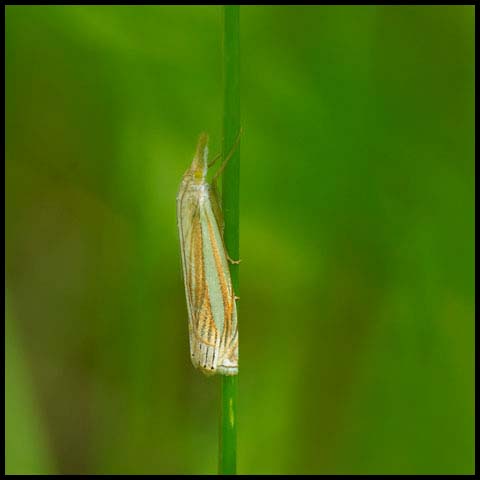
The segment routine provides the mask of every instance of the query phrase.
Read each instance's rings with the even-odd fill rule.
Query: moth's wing
[[[190,346],[193,365],[207,373],[215,373],[217,369],[219,373],[230,374],[235,373],[238,344],[237,321],[235,301],[220,225],[214,212],[218,202],[212,201],[210,194],[199,198],[198,194],[186,191],[178,197],[178,220],[186,294],[189,313]]]
[[[206,211],[204,203],[210,204],[208,198],[203,197],[197,192],[187,192],[179,201],[178,207],[179,215],[178,219],[182,254],[185,288],[189,313],[189,327],[191,356],[194,366],[201,369],[206,373],[215,373],[218,356],[218,347],[220,340],[219,332],[215,323],[210,290],[214,289],[209,266],[205,264],[210,246],[204,236],[207,231],[202,224],[202,219],[205,219]],[[207,220],[203,220],[203,225],[207,224]]]
[[[200,216],[202,228],[202,236],[204,244],[204,261],[205,275],[212,313],[215,324],[220,335],[218,348],[219,352],[218,366],[220,373],[226,373],[221,371],[222,367],[228,368],[238,361],[238,339],[237,316],[235,300],[222,232],[223,222],[219,222],[215,213],[215,209],[219,209],[218,199],[213,195],[209,196],[210,202],[204,202],[200,209]]]
[[[181,255],[183,274],[189,319],[190,344],[192,345],[192,320],[194,312],[192,308],[191,283],[191,279],[194,274],[194,267],[192,253],[191,249],[194,233],[193,227],[194,223],[199,216],[198,205],[198,201],[189,189],[189,184],[184,180],[181,185],[177,197],[177,222],[179,233]]]

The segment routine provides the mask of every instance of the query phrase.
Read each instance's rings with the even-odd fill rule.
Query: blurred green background
[[[328,7],[250,6],[241,8],[242,94],[241,257],[240,282],[239,473],[474,473],[474,7]],[[221,7],[113,6],[6,7],[6,473],[212,473],[216,472],[219,393],[219,378],[205,378],[191,366],[188,351],[187,317],[176,227],[175,198],[181,176],[191,161],[199,132],[206,130],[211,134],[211,152],[220,151],[222,106]]]

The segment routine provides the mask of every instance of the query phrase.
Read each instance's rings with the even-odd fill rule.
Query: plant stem
[[[223,17],[224,101],[223,136],[223,158],[229,153],[234,145],[240,130],[240,94],[239,89],[240,83],[239,26],[239,5],[224,5],[223,10]],[[221,376],[221,408],[219,458],[219,474],[236,474],[237,418],[237,394],[238,376]],[[239,259],[239,187],[240,153],[239,144],[236,145],[235,151],[226,166],[222,178],[222,204],[225,226],[224,235],[225,245],[230,258]],[[230,269],[234,293],[239,296],[238,264],[231,264]]]

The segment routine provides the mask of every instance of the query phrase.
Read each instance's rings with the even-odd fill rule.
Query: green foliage
[[[5,471],[6,475],[13,474],[31,475],[41,472],[50,474],[55,473],[48,443],[48,437],[42,424],[40,409],[34,393],[33,380],[29,374],[28,364],[19,342],[9,307],[6,304],[5,321],[6,374],[5,381],[5,454],[6,460]]]

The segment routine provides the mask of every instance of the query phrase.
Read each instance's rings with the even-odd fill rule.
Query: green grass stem
[[[239,5],[225,5],[223,9],[223,54],[224,106],[223,129],[223,156],[226,157],[234,145],[240,130],[240,90],[239,13]],[[221,404],[219,458],[219,474],[236,474],[237,440],[237,400],[238,376],[221,376]],[[240,149],[238,144],[226,166],[222,178],[222,204],[225,223],[224,235],[226,248],[230,258],[239,259],[239,184],[240,162]],[[238,264],[231,264],[230,269],[234,291],[239,296]]]

